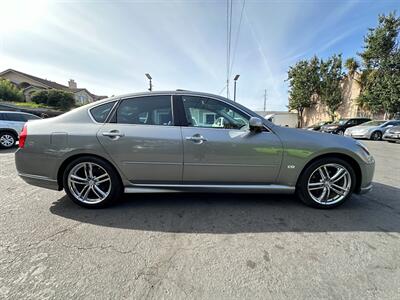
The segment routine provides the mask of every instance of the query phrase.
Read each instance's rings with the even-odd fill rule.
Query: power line
[[[230,68],[230,72],[232,72],[236,55],[237,48],[239,37],[242,21],[245,4],[246,0],[243,0],[241,12],[239,22],[238,28],[236,36],[235,43],[234,47],[233,56]]]
[[[231,50],[232,22],[232,14],[233,4],[232,0],[227,0],[227,45],[226,43],[227,52],[226,69],[227,67],[226,73],[227,79],[226,77],[227,89],[227,97],[228,99],[230,95],[229,92],[229,85],[230,69],[231,60],[230,58]]]

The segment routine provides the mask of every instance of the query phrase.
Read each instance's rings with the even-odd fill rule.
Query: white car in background
[[[366,139],[377,140],[382,140],[382,137],[386,131],[390,128],[394,126],[400,126],[400,120],[374,120],[372,121],[366,122],[354,127],[347,128],[344,134],[346,136],[350,136],[354,138]]]
[[[27,121],[32,120],[41,119],[37,116],[32,114],[22,112],[6,111],[0,111],[0,148],[10,148],[14,146],[18,140],[19,134],[22,130],[24,125]]]

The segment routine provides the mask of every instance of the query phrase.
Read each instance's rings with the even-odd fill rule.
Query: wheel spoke
[[[324,186],[321,196],[317,199],[320,201],[324,200],[327,192],[327,188],[325,187]]]
[[[106,197],[106,193],[103,192],[98,186],[94,186],[93,188],[96,192],[96,195],[98,192],[101,196],[101,198],[105,198]]]
[[[110,181],[110,178],[108,177],[104,179],[96,182],[96,184],[100,184],[105,182]]]
[[[326,177],[322,169],[323,168],[319,168],[318,170],[322,179],[325,180],[326,178]]]
[[[339,176],[343,175],[343,172],[346,170],[343,168],[338,168],[336,173],[330,178],[332,182],[333,181],[337,180]],[[340,178],[342,178],[341,176]]]
[[[81,184],[85,184],[87,183],[87,179],[85,178],[80,177],[76,175],[71,175],[70,178],[71,182]]]

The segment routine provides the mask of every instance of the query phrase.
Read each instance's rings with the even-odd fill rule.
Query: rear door
[[[280,140],[273,132],[267,130],[258,133],[250,132],[248,124],[249,119],[248,115],[227,103],[219,100],[204,97],[188,96],[181,96],[181,102],[186,118],[186,126],[182,126],[182,132],[184,147],[184,162],[183,181],[187,184],[228,184],[232,183],[253,184],[265,184],[275,182],[280,168],[282,157],[282,148]]]
[[[126,177],[133,183],[180,183],[182,179],[183,157],[183,149],[181,131],[179,126],[175,126],[172,108],[172,99],[171,95],[154,95],[150,96],[138,97],[120,100],[119,106],[110,122],[103,125],[97,135],[100,142]]]

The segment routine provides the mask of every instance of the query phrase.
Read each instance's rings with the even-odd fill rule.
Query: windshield
[[[334,125],[343,125],[349,120],[347,119],[340,119],[340,120],[333,123],[331,124]]]
[[[362,124],[358,126],[379,126],[387,122],[388,121],[380,120],[373,120],[375,121],[370,121]]]

